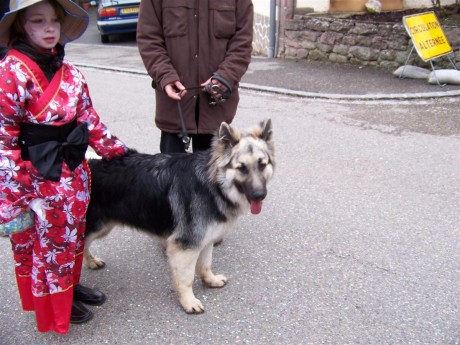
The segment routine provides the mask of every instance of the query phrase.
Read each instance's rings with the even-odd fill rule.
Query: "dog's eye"
[[[259,160],[258,165],[259,170],[261,170],[261,171],[265,169],[267,165],[267,163],[265,161]]]
[[[241,164],[241,165],[237,167],[237,169],[240,173],[245,174],[249,173],[248,172],[248,171],[247,167],[243,164]]]

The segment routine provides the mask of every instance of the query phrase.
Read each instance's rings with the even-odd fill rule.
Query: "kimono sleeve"
[[[82,91],[77,106],[77,115],[79,123],[85,123],[88,125],[89,135],[89,145],[94,149],[97,154],[105,159],[109,160],[113,158],[125,155],[127,151],[126,145],[119,139],[111,133],[105,124],[101,122],[99,115],[93,107],[87,84],[82,76]]]
[[[5,71],[5,68],[0,68],[2,72],[0,78],[0,185],[1,189],[0,194],[0,223],[8,222],[27,209],[31,200],[37,197],[33,183],[33,178],[30,168],[31,164],[22,160],[18,140],[20,129],[20,124],[23,113],[22,109],[28,96],[25,86],[25,77],[23,82],[19,71],[15,73],[13,72]]]

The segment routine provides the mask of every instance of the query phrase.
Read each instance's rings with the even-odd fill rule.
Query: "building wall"
[[[366,11],[366,6],[367,0],[331,0],[330,7],[330,12],[362,12]],[[380,0],[381,5],[382,7],[382,11],[386,11],[399,10],[403,9],[403,0]]]
[[[258,55],[267,56],[267,53],[269,45],[269,31],[270,19],[268,15],[264,15],[256,12],[254,14],[254,23],[253,27],[254,31],[253,45],[253,55]]]
[[[407,8],[415,8],[432,7],[432,1],[430,0],[404,0],[404,7]],[[443,0],[441,1],[442,5],[447,5],[454,4],[455,2],[455,0]]]
[[[254,10],[254,22],[253,29],[254,27],[253,50],[253,55],[258,55],[267,56],[267,54],[269,43],[269,36],[270,14],[270,0],[253,0]]]
[[[305,8],[310,7],[308,8],[313,8],[315,12],[326,12],[329,10],[330,4],[330,0],[297,0],[297,8]]]
[[[268,17],[270,13],[270,0],[253,0],[254,10],[255,13],[259,15],[266,16]]]

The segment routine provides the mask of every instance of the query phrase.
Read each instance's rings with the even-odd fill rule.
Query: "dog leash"
[[[178,107],[178,111],[181,125],[181,131],[178,135],[184,144],[185,152],[191,152],[190,149],[190,141],[191,139],[187,132],[181,104],[180,100],[178,100],[177,103]],[[182,97],[182,92],[188,90],[192,90],[202,88],[201,86],[191,86],[193,87],[186,88],[178,92],[179,96]]]
[[[227,87],[227,91],[223,91],[218,85],[211,82],[204,86],[194,86],[183,89],[178,92],[179,96],[182,97],[182,92],[190,90],[203,89],[210,95],[211,101],[209,104],[213,105],[217,105],[225,102],[231,96],[232,90],[231,86],[229,85],[227,81],[219,76],[213,76],[210,80],[215,79],[219,81]],[[191,139],[187,132],[183,113],[181,105],[180,100],[177,102],[178,106],[178,110],[181,126],[181,131],[178,135],[184,144],[185,152],[191,152],[190,147],[190,141]],[[218,93],[222,96],[217,97]]]
[[[185,151],[188,152],[190,151],[190,139],[191,139],[187,132],[187,130],[185,124],[184,118],[180,101],[177,102],[179,115],[181,126],[181,131],[178,135],[179,137],[182,141],[184,145]]]

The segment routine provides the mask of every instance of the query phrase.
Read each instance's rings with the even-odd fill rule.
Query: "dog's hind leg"
[[[228,280],[226,276],[222,274],[214,275],[211,269],[212,263],[213,242],[204,247],[200,254],[196,267],[196,271],[199,275],[204,283],[210,287],[219,288],[225,286]]]
[[[96,232],[91,232],[89,235],[85,236],[85,244],[83,254],[84,255],[83,260],[85,266],[90,269],[95,270],[105,267],[105,261],[100,258],[92,255],[89,248],[93,240],[99,238],[106,236],[112,229],[114,225],[107,225],[104,229]]]
[[[167,242],[167,249],[166,251],[171,269],[173,282],[175,289],[178,294],[180,303],[183,308],[187,313],[194,314],[204,312],[204,308],[200,300],[196,298],[193,292],[193,285],[196,265],[200,252],[199,250],[187,249],[182,249],[173,239]]]
[[[92,234],[85,238],[85,245],[83,255],[85,256],[83,257],[84,265],[88,268],[94,270],[99,269],[105,267],[105,262],[101,259],[92,255],[89,249],[90,245],[95,238],[98,238]]]

